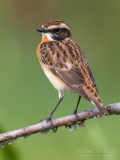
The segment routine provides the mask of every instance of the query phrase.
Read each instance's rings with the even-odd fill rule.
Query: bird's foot
[[[73,110],[75,111],[71,114],[74,115],[75,115],[76,119],[79,120],[79,117],[77,115],[77,110]]]
[[[80,127],[84,127],[85,125],[85,120],[81,120],[79,124],[78,122],[78,126]]]
[[[53,122],[52,124],[51,114],[50,116],[39,121],[42,122],[46,121],[46,123],[50,123],[52,130],[53,134],[54,133],[57,131],[57,127],[54,127]]]
[[[78,122],[74,123],[76,124],[73,123],[73,125],[79,126],[80,127],[84,127],[85,123],[85,120],[80,120],[79,122],[79,118],[77,114],[77,112],[76,108],[72,114],[73,116],[74,114]]]
[[[51,121],[51,116],[48,117],[40,120],[40,122],[46,121],[47,122],[51,122],[52,120]]]

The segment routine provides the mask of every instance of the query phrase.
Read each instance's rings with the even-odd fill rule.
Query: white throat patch
[[[49,40],[54,41],[53,37],[52,39],[52,34],[50,33],[42,33],[42,37],[43,39],[45,35],[48,39]]]

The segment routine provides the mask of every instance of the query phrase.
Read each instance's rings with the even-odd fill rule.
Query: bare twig
[[[6,143],[11,144],[15,140],[20,137],[24,137],[25,138],[30,135],[36,133],[40,132],[43,133],[47,133],[51,128],[54,133],[56,131],[58,127],[63,126],[69,127],[70,130],[74,130],[77,126],[83,126],[85,120],[87,120],[94,117],[100,117],[98,110],[96,108],[94,109],[88,109],[83,111],[79,113],[75,116],[76,115],[71,115],[52,120],[52,122],[48,122],[44,121],[37,124],[33,125],[23,128],[8,132],[0,134],[0,148],[3,148],[3,144]],[[110,115],[114,114],[119,115],[120,113],[120,103],[116,103],[114,104],[110,104],[106,106],[107,110],[109,111]],[[53,127],[54,125],[54,129]]]

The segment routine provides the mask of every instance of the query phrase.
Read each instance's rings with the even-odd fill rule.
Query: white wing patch
[[[69,63],[65,63],[65,64],[69,71],[70,69],[71,71],[72,66],[73,65]]]

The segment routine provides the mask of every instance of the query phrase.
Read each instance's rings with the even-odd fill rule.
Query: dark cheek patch
[[[59,37],[62,38],[67,37],[67,33],[65,32],[61,32],[60,34],[59,32]]]
[[[53,37],[52,38],[59,41],[64,40],[66,38],[71,36],[71,34],[69,30],[65,28],[61,28],[59,32],[57,33],[54,32],[54,30],[52,31]]]

